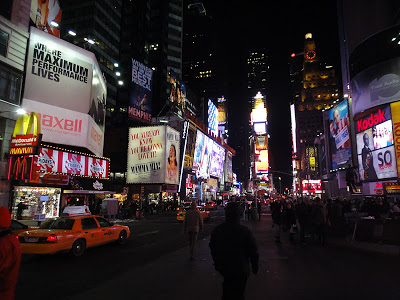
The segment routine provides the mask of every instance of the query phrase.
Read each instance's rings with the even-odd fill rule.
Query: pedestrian
[[[273,228],[275,228],[274,234],[274,238],[276,243],[280,243],[280,236],[281,228],[283,220],[283,211],[284,207],[282,203],[275,203],[273,207],[272,214],[273,225],[272,223]]]
[[[194,200],[191,204],[190,209],[186,212],[184,220],[184,232],[185,236],[187,233],[189,240],[190,256],[190,260],[194,260],[195,249],[196,249],[197,244],[198,234],[203,228],[203,219],[200,212],[197,208],[197,204]]]
[[[258,264],[259,256],[256,241],[250,230],[246,227],[240,224],[240,209],[238,203],[232,202],[227,204],[225,211],[225,222],[219,225],[212,231],[209,245],[215,268],[224,278],[223,285],[223,291],[222,300],[244,300],[245,290],[248,277],[250,274],[250,262],[252,272],[257,275],[258,269]]]
[[[0,300],[10,300],[14,299],[15,289],[18,277],[21,259],[21,251],[20,244],[16,235],[12,234],[10,229],[11,223],[11,218],[9,210],[6,207],[2,206],[0,208]]]
[[[315,231],[317,235],[318,239],[318,240],[322,246],[325,246],[326,242],[327,231],[328,223],[328,215],[327,210],[325,206],[319,197],[314,198],[315,202],[315,203],[313,207],[312,215],[312,219],[315,226]]]
[[[307,206],[302,197],[300,197],[296,205],[295,206],[295,212],[296,218],[299,224],[299,235],[300,243],[303,247],[305,244],[305,236],[307,221],[308,217],[307,210]]]
[[[289,228],[289,239],[292,244],[295,240],[295,236],[297,233],[297,228],[295,211],[293,207],[292,208],[292,203],[289,202],[284,210],[285,217],[286,227]]]
[[[258,220],[261,220],[261,209],[262,211],[261,206],[261,202],[259,199],[257,202],[257,206]]]

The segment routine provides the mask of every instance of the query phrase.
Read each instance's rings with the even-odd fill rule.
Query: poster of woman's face
[[[179,164],[179,148],[180,150],[179,141],[179,132],[168,127],[167,126],[166,143],[166,165],[165,182],[168,184],[179,184],[179,169],[180,171]]]

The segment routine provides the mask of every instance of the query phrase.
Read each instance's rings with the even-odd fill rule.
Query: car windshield
[[[42,229],[60,229],[71,230],[73,226],[74,222],[74,219],[69,219],[60,218],[56,219],[49,219],[45,221],[41,224],[39,228]]]

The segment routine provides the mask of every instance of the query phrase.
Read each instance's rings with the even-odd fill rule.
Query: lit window
[[[0,30],[0,55],[5,56],[6,56],[7,50],[7,48],[9,36],[7,33]]]

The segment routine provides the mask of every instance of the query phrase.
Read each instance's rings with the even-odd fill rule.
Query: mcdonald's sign
[[[32,155],[37,154],[39,145],[41,141],[42,136],[41,131],[41,126],[40,115],[32,111],[29,115],[25,114],[25,115],[19,117],[16,122],[10,144],[10,155]]]

